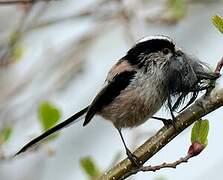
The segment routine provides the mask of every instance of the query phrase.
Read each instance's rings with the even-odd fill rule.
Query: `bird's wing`
[[[132,70],[130,71],[124,71],[115,75],[112,80],[110,80],[106,86],[100,91],[91,104],[89,108],[85,117],[84,126],[90,122],[90,121],[97,112],[101,111],[103,107],[111,103],[120,93],[120,92],[126,88],[134,77],[134,76],[136,73],[136,71]]]
[[[135,70],[135,67],[131,65],[128,61],[122,58],[122,59],[119,60],[111,69],[108,73],[106,80],[108,82],[112,81],[115,76],[125,71],[131,71]]]

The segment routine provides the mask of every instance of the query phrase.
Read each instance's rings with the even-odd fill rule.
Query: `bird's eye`
[[[163,51],[164,54],[166,55],[170,53],[170,49],[166,48],[164,48]]]

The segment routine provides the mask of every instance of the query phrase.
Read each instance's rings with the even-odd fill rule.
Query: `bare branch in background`
[[[91,44],[98,36],[103,34],[110,25],[107,25],[115,22],[108,20],[110,21],[102,20],[98,22],[83,35],[74,38],[73,42],[69,43],[66,47],[62,48],[60,52],[55,52],[50,50],[51,53],[46,52],[43,58],[39,59],[38,63],[30,67],[30,71],[27,72],[25,77],[21,79],[17,79],[14,84],[12,88],[8,89],[4,88],[1,90],[1,94],[0,98],[1,102],[0,108],[1,120],[1,124],[9,119],[13,122],[18,122],[22,119],[26,119],[23,117],[29,112],[34,111],[39,100],[46,97],[51,93],[56,91],[62,88],[78,74],[83,67],[83,63],[87,54],[87,50],[91,45]],[[13,51],[17,46],[22,38],[24,38],[27,34],[29,27],[34,25],[37,23],[37,19],[44,13],[48,3],[44,3],[39,7],[38,5],[38,10],[35,15],[30,18],[30,12],[35,8],[34,4],[27,4],[23,10],[23,14],[18,24],[13,31],[13,41],[9,40],[4,43],[0,45],[2,50],[0,61],[2,68],[14,61],[11,57]],[[38,94],[33,94],[27,95],[27,90],[33,82],[37,79],[42,75],[41,79],[45,79],[46,74],[51,74],[51,78],[47,78],[47,80],[42,80],[48,82],[45,89],[41,89]],[[93,5],[88,8],[99,7],[103,5],[109,0],[102,0]],[[19,101],[14,101],[19,97],[26,94],[26,95],[23,99]],[[24,102],[28,102],[29,106],[22,105],[20,104]],[[48,71],[44,75],[43,71],[48,67]],[[53,59],[53,61],[48,61],[49,59]],[[43,63],[45,68],[41,67]],[[42,73],[37,73],[41,70]],[[82,11],[78,12],[81,13]]]
[[[38,101],[48,96],[54,92],[66,87],[66,83],[67,84],[74,79],[73,78],[83,70],[83,66],[86,59],[87,52],[91,45],[97,38],[108,30],[113,24],[109,22],[105,22],[100,25],[97,25],[93,27],[83,35],[79,37],[75,37],[73,41],[65,46],[60,51],[54,52],[52,50],[46,49],[46,52],[51,51],[51,55],[43,52],[44,57],[39,59],[38,63],[33,65],[27,73],[26,77],[16,82],[16,86],[12,89],[8,90],[0,96],[1,103],[0,108],[0,112],[2,121],[9,119],[13,122],[19,122],[20,120],[24,120],[25,115],[37,108]],[[29,87],[31,83],[35,82],[35,79],[42,79],[46,85],[36,94],[32,93],[23,98],[22,102],[13,103],[16,98],[27,92],[25,90]],[[51,74],[51,76],[46,80],[45,74]],[[26,107],[19,105],[21,104],[26,104],[30,104]],[[53,61],[49,61],[49,59],[53,59]],[[15,113],[15,111],[18,112],[20,113]],[[41,71],[43,73],[38,73]]]
[[[15,4],[13,5],[22,4],[29,4],[41,2],[57,1],[61,1],[59,0],[0,0],[0,5],[8,5]]]
[[[22,11],[22,15],[19,20],[19,21],[14,29],[10,34],[10,35],[7,40],[6,40],[1,44],[0,45],[0,66],[3,66],[8,65],[13,62],[17,60],[15,59],[17,58],[13,57],[18,47],[20,41],[23,37],[27,35],[26,30],[27,32],[27,28],[33,24],[35,24],[36,21],[42,13],[46,8],[48,4],[49,3],[44,3],[39,9],[37,13],[32,17],[31,21],[28,21],[30,17],[30,15],[35,7],[35,4],[26,4],[25,7],[21,6],[23,8]]]
[[[7,41],[5,41],[2,45],[1,43],[0,56],[0,66],[8,65],[9,64],[14,61],[16,60],[12,57],[16,47],[17,47],[18,43],[22,37],[22,33],[24,26],[26,22],[26,20],[31,12],[33,5],[33,4],[29,6],[27,6],[29,7],[25,9],[27,10],[24,10],[22,15],[20,19],[12,33],[11,32],[10,36]]]
[[[48,27],[55,24],[62,23],[67,21],[76,20],[80,18],[91,18],[93,19],[95,23],[99,23],[102,21],[107,21],[117,19],[117,15],[120,11],[120,4],[117,4],[116,0],[100,0],[89,5],[72,14],[67,16],[57,17],[53,19],[50,19],[42,20],[32,24],[32,25],[27,28],[27,31],[31,31],[35,29],[38,29]],[[107,7],[112,4],[117,5],[115,9]]]

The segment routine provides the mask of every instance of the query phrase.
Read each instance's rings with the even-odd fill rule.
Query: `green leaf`
[[[12,133],[12,127],[8,125],[4,127],[0,132],[0,145],[1,145],[7,141],[8,141]]]
[[[198,142],[206,146],[208,141],[207,138],[209,130],[209,121],[207,120],[198,120],[194,125],[192,129],[191,136],[191,141],[192,143],[197,142]]]
[[[56,125],[59,121],[61,117],[61,114],[59,110],[56,106],[49,102],[45,101],[46,102],[42,102],[39,106],[38,113],[40,122],[43,130],[45,131],[51,128]]]
[[[101,174],[98,167],[97,167],[95,163],[92,159],[91,157],[84,157],[86,158],[82,158],[80,161],[81,166],[84,171],[88,176],[91,180],[96,178],[97,177]]]
[[[214,27],[218,28],[218,29],[222,34],[223,32],[223,18],[221,16],[217,15],[216,15],[212,17],[212,23],[216,26]]]

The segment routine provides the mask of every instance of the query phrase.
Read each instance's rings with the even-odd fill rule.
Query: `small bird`
[[[125,56],[118,60],[118,62],[109,70],[106,80],[106,84],[96,96],[90,105],[80,111],[61,123],[50,129],[38,137],[26,144],[16,155],[20,154],[47,137],[76,121],[80,117],[85,115],[83,126],[86,126],[96,114],[107,120],[111,121],[120,134],[123,143],[128,157],[135,166],[139,167],[141,165],[136,156],[128,149],[121,132],[122,128],[132,128],[140,125],[150,118],[161,120],[165,124],[173,124],[174,126],[175,120],[174,111],[182,104],[187,97],[191,94],[188,102],[184,109],[196,100],[199,92],[210,88],[218,77],[217,75],[211,72],[207,65],[193,57],[189,56],[180,49],[178,49],[172,39],[163,35],[157,35],[153,36],[148,36],[141,39],[129,50]],[[172,120],[153,116],[165,103],[171,112]]]

